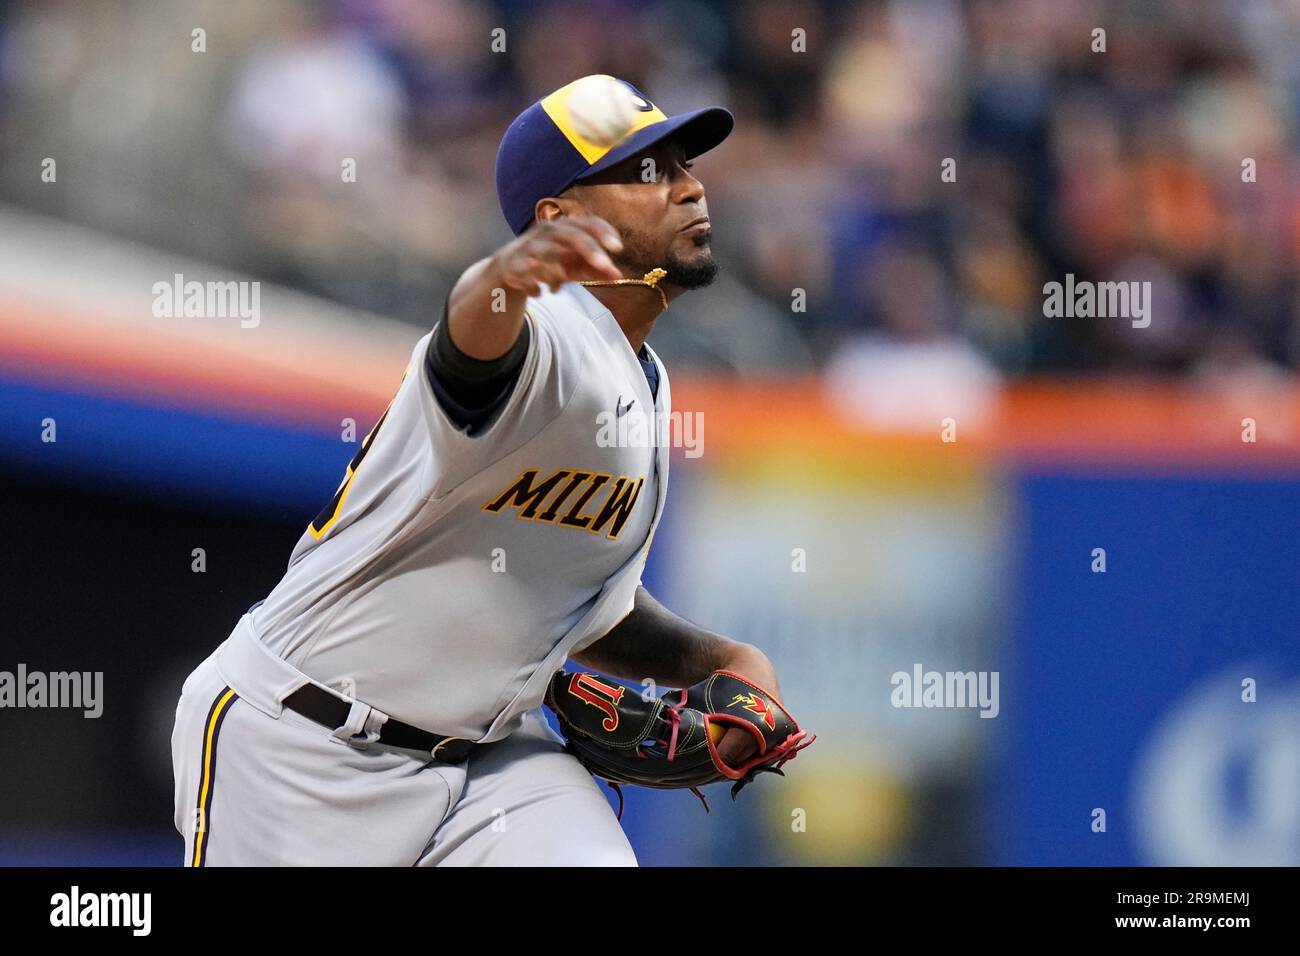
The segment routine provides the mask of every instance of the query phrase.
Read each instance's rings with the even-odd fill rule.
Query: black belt
[[[438,735],[390,718],[380,728],[377,742],[389,746],[422,751],[430,754],[434,759],[449,763],[458,763],[466,759],[476,746],[475,742],[460,738]],[[349,702],[313,684],[306,684],[283,700],[285,706],[333,730],[346,725],[351,709]]]

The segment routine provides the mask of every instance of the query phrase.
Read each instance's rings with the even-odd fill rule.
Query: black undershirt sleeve
[[[494,360],[484,361],[468,356],[451,340],[447,321],[448,305],[445,304],[441,320],[434,328],[425,357],[425,373],[436,398],[450,420],[473,437],[488,427],[509,398],[517,381],[530,345],[531,329],[527,320],[522,326],[516,342],[506,354]],[[656,398],[659,384],[658,369],[643,346],[638,356],[651,390],[652,397]]]
[[[507,353],[497,359],[485,361],[468,356],[452,341],[448,328],[448,307],[445,303],[441,320],[435,327],[425,356],[424,371],[436,398],[450,420],[473,436],[485,428],[507,401],[517,381],[529,348],[531,333],[529,323],[525,321],[515,343]]]

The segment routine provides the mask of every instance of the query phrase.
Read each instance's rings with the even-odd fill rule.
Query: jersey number
[[[357,469],[367,453],[375,437],[387,416],[387,409],[363,440],[360,447],[347,467],[344,479],[331,500],[309,525],[309,531],[319,540],[337,520]]]

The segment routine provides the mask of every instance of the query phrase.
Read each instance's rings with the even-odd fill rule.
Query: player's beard
[[[709,247],[705,246],[697,250],[697,254],[688,260],[670,254],[665,268],[667,272],[666,280],[683,289],[694,289],[706,287],[714,281],[718,272],[718,266]]]
[[[643,275],[656,268],[663,268],[668,273],[664,280],[683,289],[697,289],[710,285],[717,275],[719,269],[705,235],[695,240],[695,249],[689,257],[683,257],[670,250],[655,254],[650,243],[645,241],[643,237],[630,235],[625,231],[622,235],[624,251],[614,258],[617,265],[624,266],[637,275]]]

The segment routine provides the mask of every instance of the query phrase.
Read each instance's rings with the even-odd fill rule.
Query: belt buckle
[[[431,757],[436,760],[441,760],[454,763],[459,762],[467,757],[468,752],[458,758],[449,755],[448,757],[440,757],[439,753],[442,748],[448,744],[458,741],[466,743],[473,743],[466,738],[450,737],[446,737],[433,747],[431,753]]]

